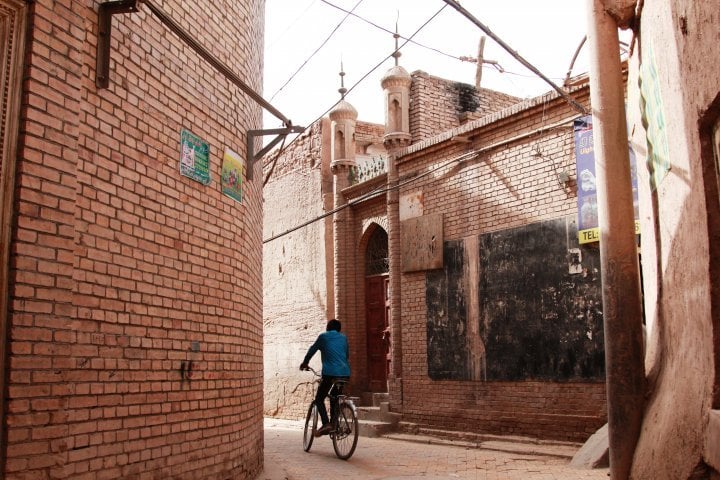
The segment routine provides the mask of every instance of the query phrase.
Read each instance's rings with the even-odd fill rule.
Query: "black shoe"
[[[325,424],[316,431],[315,436],[317,437],[329,434],[332,430],[332,426],[329,424]]]

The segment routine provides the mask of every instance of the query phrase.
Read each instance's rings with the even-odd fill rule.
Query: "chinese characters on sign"
[[[578,225],[578,235],[580,244],[600,241],[597,196],[592,121],[592,116],[586,116],[574,121],[575,152],[577,175]],[[635,224],[635,232],[639,235],[639,220],[637,174],[635,155],[630,147],[629,153]]]
[[[181,148],[180,171],[181,174],[201,183],[207,185],[211,182],[209,165],[210,151],[209,144],[189,131],[183,129],[181,132]]]

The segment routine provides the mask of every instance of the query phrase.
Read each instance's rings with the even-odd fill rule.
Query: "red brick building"
[[[273,177],[265,189],[265,414],[301,418],[307,405],[309,390],[299,385],[308,379],[296,371],[304,352],[330,317],[339,317],[350,340],[354,392],[389,392],[393,410],[402,414],[402,421],[427,427],[583,441],[606,421],[598,247],[578,244],[574,123],[582,115],[555,92],[527,101],[416,72],[410,75],[397,65],[382,79],[388,118],[384,130],[355,120],[357,112],[344,101],[303,136],[278,160]],[[569,91],[576,102],[589,107],[587,80]],[[363,175],[377,162],[384,170],[369,178]],[[346,140],[354,130],[354,145],[337,146],[336,139]]]
[[[118,12],[110,17],[111,30],[99,24],[99,2],[1,0],[3,64],[2,167],[2,307],[0,311],[4,370],[2,436],[3,478],[139,479],[144,478],[210,479],[253,478],[263,465],[262,370],[261,186],[222,172],[226,149],[245,152],[245,133],[261,125],[261,108],[178,37],[150,8],[152,2],[111,2]],[[162,2],[165,14],[257,91],[261,87],[264,2],[250,1]],[[98,70],[100,36],[110,40],[108,77]]]

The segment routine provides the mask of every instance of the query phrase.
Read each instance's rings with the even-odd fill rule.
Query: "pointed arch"
[[[387,274],[389,271],[388,246],[388,236],[387,232],[386,219],[382,218],[377,218],[369,221],[364,225],[363,232],[359,243],[361,258],[364,258],[364,264],[365,276],[381,274]],[[380,223],[385,223],[384,228]]]
[[[345,136],[343,130],[337,127],[335,131],[334,146],[334,152],[335,156],[334,159],[346,159],[345,152]]]
[[[389,129],[391,133],[397,132],[402,130],[402,110],[400,102],[396,97],[391,97],[389,104],[388,118],[389,124]]]

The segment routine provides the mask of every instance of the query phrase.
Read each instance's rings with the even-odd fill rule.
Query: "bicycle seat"
[[[343,392],[344,386],[349,382],[349,378],[345,377],[336,377],[332,379],[332,386],[328,394],[331,395],[341,395]]]

